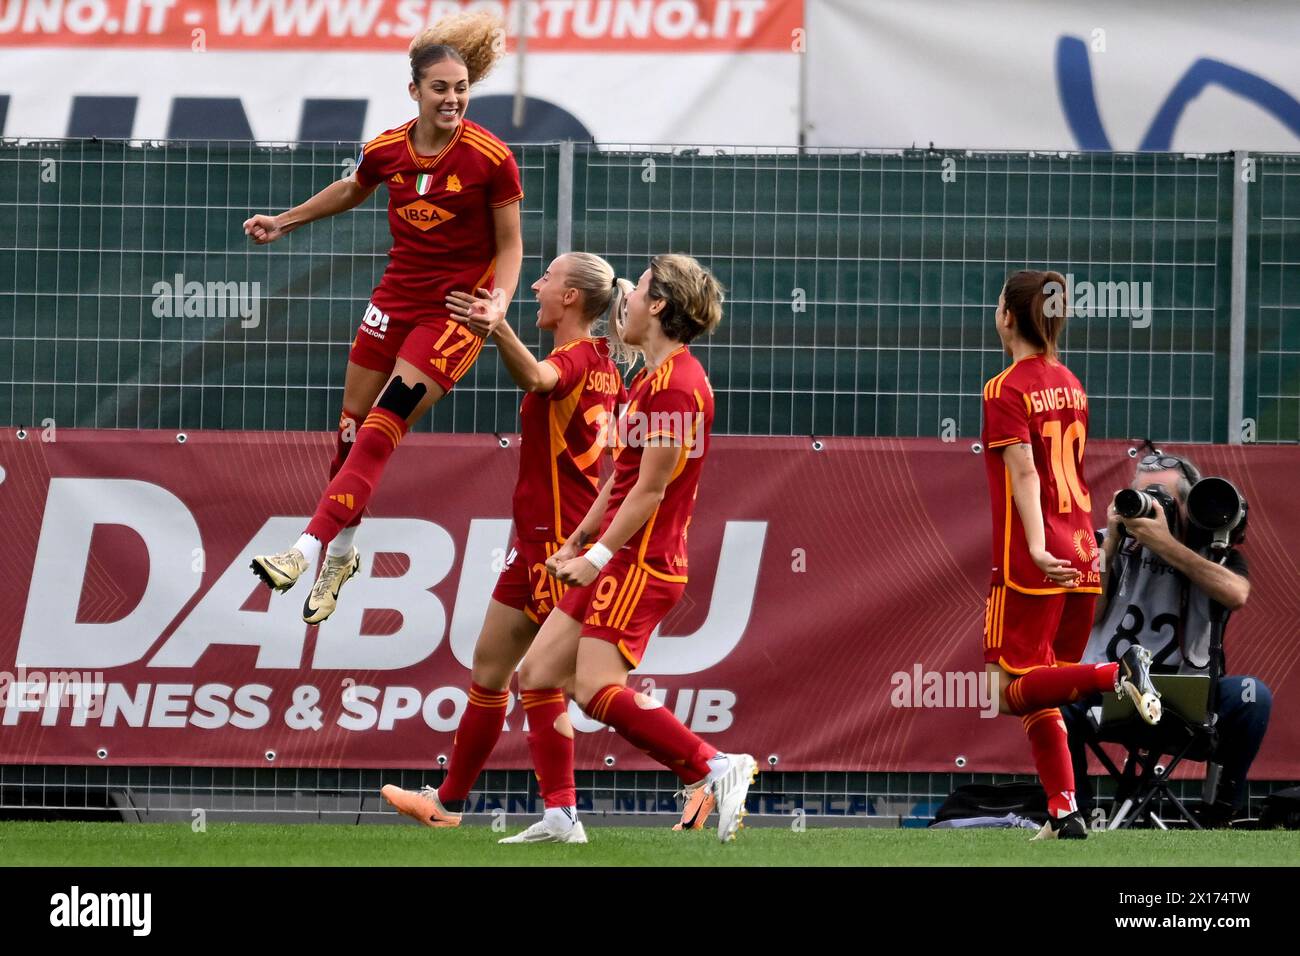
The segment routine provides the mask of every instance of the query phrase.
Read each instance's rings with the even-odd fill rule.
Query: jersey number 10
[[[1043,422],[1042,431],[1048,442],[1048,452],[1058,499],[1058,513],[1071,513],[1075,505],[1085,511],[1091,511],[1090,495],[1083,491],[1079,476],[1086,439],[1083,422],[1075,420],[1062,432],[1062,422],[1058,420]]]

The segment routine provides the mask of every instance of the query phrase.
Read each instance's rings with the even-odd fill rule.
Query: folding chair
[[[1095,707],[1089,716],[1087,746],[1094,752],[1117,786],[1115,800],[1117,807],[1107,829],[1127,828],[1146,814],[1152,823],[1163,830],[1168,828],[1151,806],[1155,799],[1170,801],[1180,816],[1196,830],[1204,829],[1170,788],[1172,774],[1182,761],[1209,762],[1216,745],[1214,702],[1212,696],[1215,681],[1206,675],[1153,675],[1152,680],[1161,694],[1162,720],[1154,727],[1141,720],[1129,698],[1105,695],[1098,720]],[[1120,770],[1101,747],[1102,743],[1118,743],[1126,749],[1124,768]],[[1160,760],[1168,756],[1168,763],[1162,766]]]

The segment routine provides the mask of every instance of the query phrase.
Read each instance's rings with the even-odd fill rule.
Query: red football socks
[[[330,465],[329,476],[331,480],[338,474],[347,458],[363,420],[362,415],[351,412],[346,409],[342,411],[336,436],[336,453]],[[359,510],[352,520],[348,523],[347,527],[353,527],[361,523],[361,514]]]
[[[1096,665],[1085,664],[1051,667],[1039,667],[1012,681],[1004,693],[1012,714],[1024,716],[1039,710],[1074,702],[1095,693],[1113,690],[1118,665],[1114,663]]]
[[[608,685],[592,697],[584,711],[592,718],[613,727],[620,735],[674,772],[686,783],[695,783],[709,773],[708,759],[717,752],[717,748],[709,746],[677,720],[669,710],[653,698],[639,694],[624,686]]]
[[[386,408],[376,407],[368,415],[358,431],[352,448],[337,473],[329,483],[305,532],[327,545],[337,534],[340,529],[352,523],[360,515],[379,481],[386,464],[407,430],[406,420]]]
[[[574,776],[574,732],[567,713],[567,704],[562,690],[558,688],[523,690],[521,696],[529,724],[528,743],[545,808],[576,806],[576,786]]]
[[[469,701],[456,732],[446,778],[438,789],[439,800],[444,804],[465,800],[497,742],[503,729],[509,698],[509,690],[493,690],[471,683],[469,691]],[[460,807],[447,806],[447,809],[455,811]]]
[[[351,449],[363,420],[362,416],[345,409],[342,410],[336,435],[336,452],[330,466],[329,476],[332,480],[337,474],[346,460]]]
[[[1074,779],[1066,729],[1058,708],[1038,709],[1022,718],[1022,722],[1028,737],[1034,761],[1041,784],[1048,795],[1048,811],[1054,817],[1062,816],[1076,809],[1074,794]]]

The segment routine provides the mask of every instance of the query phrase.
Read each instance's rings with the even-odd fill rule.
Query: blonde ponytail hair
[[[605,335],[609,342],[610,357],[617,364],[630,367],[639,355],[639,351],[626,343],[622,338],[623,312],[626,296],[635,289],[635,285],[625,278],[617,278],[613,266],[602,257],[586,252],[572,252],[562,255],[566,262],[566,285],[579,291],[583,297],[583,316],[592,323],[592,335]]]
[[[487,11],[451,15],[444,18],[422,32],[413,39],[408,49],[414,83],[419,85],[425,68],[449,58],[466,65],[469,84],[472,86],[489,73],[505,53],[505,30],[503,22]]]

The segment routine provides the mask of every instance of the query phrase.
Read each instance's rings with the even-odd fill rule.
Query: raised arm
[[[499,322],[493,327],[492,335],[505,366],[511,377],[519,387],[529,392],[548,393],[556,387],[560,376],[554,365],[546,361],[538,361],[518,337],[508,322]]]
[[[521,341],[504,317],[509,302],[503,296],[478,288],[473,296],[458,290],[448,293],[445,302],[451,314],[463,322],[475,333],[485,337],[490,334],[495,341],[508,372],[518,387],[530,392],[548,393],[556,387],[560,379],[560,373],[551,362],[538,360]]]
[[[354,173],[348,177],[331,183],[303,203],[275,216],[256,214],[244,222],[244,231],[257,244],[267,244],[273,242],[302,225],[352,209],[369,197],[379,185],[367,187],[360,184]]]

